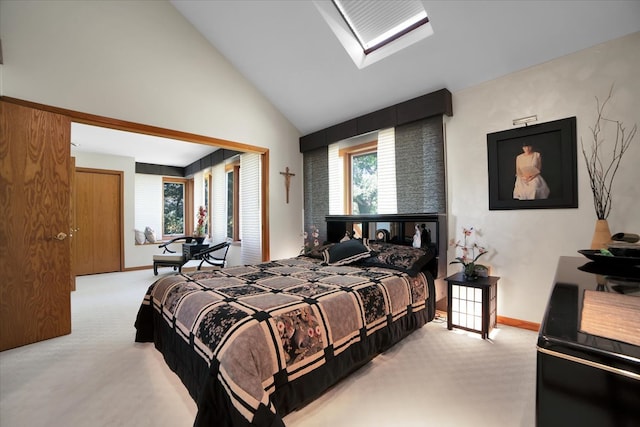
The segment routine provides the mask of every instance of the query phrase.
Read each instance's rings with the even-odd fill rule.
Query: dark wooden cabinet
[[[589,307],[595,291],[597,299],[610,299],[603,293],[612,294],[616,299],[627,298],[629,303],[624,305],[638,307],[635,298],[640,297],[640,278],[623,282],[618,268],[616,281],[603,280],[604,276],[585,272],[593,268],[593,263],[587,263],[587,258],[571,257],[560,257],[550,297],[538,336],[537,349],[536,423],[538,427],[555,426],[605,427],[612,426],[640,426],[640,346],[631,343],[607,337],[607,331],[587,332],[590,314]],[[624,310],[612,306],[604,308],[604,315],[597,316],[598,323],[613,320],[613,333],[619,333],[626,318],[617,317]],[[630,341],[637,340],[637,332],[630,331]]]
[[[204,250],[209,248],[209,244],[183,244],[182,247],[185,260],[188,261],[192,259],[195,259],[194,255]]]
[[[447,327],[450,331],[454,327],[480,333],[483,339],[487,338],[497,322],[497,284],[499,277],[492,276],[486,277],[479,277],[474,280],[466,280],[461,272],[446,278],[448,289]]]

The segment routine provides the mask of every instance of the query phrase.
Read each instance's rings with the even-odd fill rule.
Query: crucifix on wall
[[[286,202],[288,205],[289,201],[289,194],[291,178],[291,177],[296,175],[290,172],[289,167],[285,167],[285,172],[280,172],[281,175],[284,175],[285,179],[286,198]]]

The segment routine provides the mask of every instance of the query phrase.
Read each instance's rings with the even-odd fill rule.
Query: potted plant
[[[590,127],[592,138],[590,154],[586,150],[581,138],[581,144],[583,156],[585,160],[588,172],[595,210],[597,218],[595,231],[591,246],[592,250],[605,248],[611,237],[607,220],[612,206],[612,184],[622,158],[629,147],[637,131],[637,123],[628,132],[621,121],[606,118],[604,111],[612,96],[613,84],[607,97],[602,104],[596,96],[596,108],[597,114],[594,126]],[[615,128],[615,137],[613,141],[613,147],[606,150],[602,133],[607,123],[613,123]]]
[[[474,280],[481,276],[488,277],[488,268],[484,265],[475,263],[480,257],[488,252],[485,248],[481,246],[475,241],[472,243],[468,242],[473,233],[474,227],[466,228],[463,227],[463,241],[459,240],[456,241],[452,239],[450,245],[455,247],[461,251],[461,256],[456,257],[455,261],[452,261],[448,264],[461,264],[463,267],[463,275],[466,280]]]
[[[198,244],[202,244],[206,236],[206,225],[207,211],[204,206],[199,206],[196,222],[196,226],[194,232],[194,236]]]

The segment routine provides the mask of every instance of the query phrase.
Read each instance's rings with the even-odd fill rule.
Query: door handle
[[[52,239],[61,241],[66,239],[67,236],[68,235],[63,232],[61,232],[56,235],[52,237]]]

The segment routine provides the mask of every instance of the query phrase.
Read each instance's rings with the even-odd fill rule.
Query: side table
[[[492,276],[486,277],[479,277],[475,280],[465,280],[462,271],[446,278],[448,289],[447,327],[450,331],[454,327],[480,333],[483,339],[487,338],[491,330],[497,325],[497,284],[499,277]]]
[[[196,259],[199,257],[194,257],[194,255],[210,247],[208,244],[183,244],[182,247],[183,251],[183,255],[186,262],[192,259]]]

